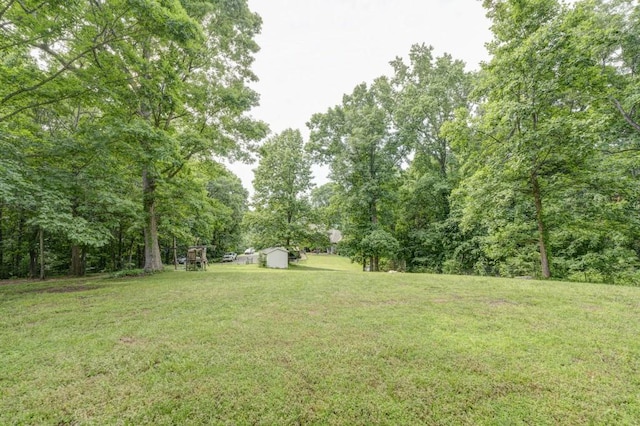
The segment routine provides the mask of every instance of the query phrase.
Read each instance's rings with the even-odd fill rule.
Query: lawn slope
[[[262,269],[252,265],[211,265],[207,272],[170,271],[148,277],[131,279],[100,278],[0,284],[0,424],[329,424],[344,425],[365,424],[635,424],[640,417],[640,288],[554,282],[413,274],[364,273],[346,259],[329,256],[312,256],[300,265],[286,271]]]

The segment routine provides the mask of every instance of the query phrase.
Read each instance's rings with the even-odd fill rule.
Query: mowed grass
[[[571,283],[415,274],[364,273],[344,259],[330,256],[312,256],[300,265],[285,271],[261,269],[253,265],[211,265],[207,272],[170,271],[145,278],[123,279],[94,278],[0,285],[0,424],[100,425],[293,424],[368,425],[373,424],[528,424],[640,424],[640,288]]]

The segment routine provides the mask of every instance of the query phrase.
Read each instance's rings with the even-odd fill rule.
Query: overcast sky
[[[480,62],[488,58],[484,44],[491,39],[489,24],[480,0],[249,0],[249,7],[263,18],[262,32],[256,39],[261,48],[252,67],[261,81],[253,86],[261,96],[260,106],[251,112],[254,117],[269,123],[273,135],[289,128],[300,129],[306,137],[308,131],[305,124],[314,113],[325,112],[328,108],[341,103],[342,95],[351,92],[356,85],[364,82],[371,83],[376,77],[392,73],[389,62],[398,56],[406,58],[412,44],[423,43],[433,46],[437,57],[445,52],[467,63],[468,69],[477,69]],[[230,167],[242,180],[245,187],[250,188],[255,166],[236,165]]]

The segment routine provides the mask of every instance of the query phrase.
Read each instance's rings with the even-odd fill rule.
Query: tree
[[[219,221],[219,225],[215,228],[211,238],[211,243],[214,247],[215,253],[220,255],[224,252],[240,246],[242,241],[242,220],[248,209],[248,191],[243,187],[239,178],[228,171],[211,180],[207,184],[208,196],[217,201],[218,207],[216,211],[220,217]]]
[[[368,258],[372,271],[378,271],[379,255],[363,256],[360,240],[372,232],[387,227],[393,222],[389,217],[399,179],[400,165],[409,152],[409,147],[405,146],[395,133],[390,111],[393,95],[388,79],[380,77],[369,87],[364,83],[356,87],[351,95],[344,95],[342,104],[330,109],[325,114],[315,114],[308,124],[311,130],[309,148],[318,162],[330,165],[330,178],[337,184],[345,201],[346,219],[344,225],[345,242],[351,242],[350,247],[351,256],[365,262]]]
[[[381,229],[377,229],[368,234],[360,241],[360,245],[363,256],[367,257],[380,258],[385,256],[389,258],[394,258],[399,249],[398,241],[389,233]]]
[[[584,178],[587,165],[594,154],[600,121],[591,107],[595,98],[584,87],[601,87],[603,80],[595,70],[593,58],[585,51],[577,48],[579,30],[576,26],[579,17],[553,0],[540,0],[524,2],[514,0],[488,1],[483,2],[493,23],[494,41],[488,46],[493,59],[483,66],[477,96],[484,101],[480,108],[481,116],[474,130],[481,144],[480,161],[475,172],[462,183],[458,193],[465,195],[464,220],[468,226],[470,219],[475,218],[488,232],[488,251],[494,259],[522,259],[522,265],[510,265],[509,275],[524,270],[531,271],[528,266],[536,260],[532,248],[535,243],[542,278],[548,278],[552,275],[549,249],[550,232],[561,224],[562,219],[555,208],[559,204],[565,187]]]
[[[7,1],[0,11],[0,147],[5,154],[0,161],[5,177],[0,184],[8,192],[1,197],[3,206],[26,213],[23,226],[32,228],[40,237],[41,253],[49,235],[58,235],[71,242],[73,257],[73,274],[83,273],[79,260],[80,246],[102,246],[108,237],[103,225],[94,220],[100,202],[92,205],[97,210],[87,211],[89,199],[98,192],[87,189],[99,188],[103,196],[113,187],[82,184],[83,179],[89,178],[92,171],[100,168],[90,163],[96,152],[104,152],[103,147],[90,151],[101,142],[89,143],[85,140],[88,114],[95,113],[88,96],[95,87],[91,81],[83,78],[84,67],[83,62],[98,49],[114,39],[113,34],[93,24],[90,3],[81,1],[69,1],[34,2],[28,1]],[[35,256],[29,247],[30,258]],[[75,157],[65,158],[70,153]]]
[[[108,112],[114,137],[126,140],[135,156],[142,179],[145,247],[145,271],[162,269],[158,238],[158,220],[157,189],[163,182],[176,176],[190,159],[214,155],[243,157],[242,149],[263,136],[266,130],[265,126],[244,116],[244,112],[257,103],[257,95],[246,85],[255,79],[249,68],[258,46],[251,40],[260,28],[260,18],[249,11],[246,2],[166,2],[144,1],[132,4],[126,11],[132,19],[119,21],[119,27],[112,30],[120,35],[120,41],[99,52],[93,65],[98,68],[105,67],[102,81],[118,79],[129,83],[118,87],[108,86],[108,96],[113,98],[115,108]]]
[[[452,136],[443,131],[447,123],[453,120],[458,109],[470,109],[469,93],[471,89],[472,77],[470,73],[465,72],[465,64],[447,54],[437,57],[433,56],[433,48],[422,45],[413,45],[410,51],[408,64],[400,57],[391,62],[394,72],[393,82],[396,93],[392,107],[394,123],[404,144],[412,148],[413,156],[408,169],[403,174],[403,183],[400,189],[400,202],[397,206],[395,234],[402,242],[401,255],[407,263],[409,270],[413,268],[440,271],[448,256],[452,256],[450,240],[455,237],[452,233],[457,228],[449,219],[449,198],[451,190],[458,184],[458,163],[451,145]]]
[[[340,189],[334,182],[329,182],[320,186],[313,188],[310,195],[310,200],[311,206],[318,218],[319,223],[327,230],[334,229],[341,229],[345,212],[343,206]]]
[[[626,128],[618,129],[623,135],[627,136],[631,133],[637,136],[640,131],[640,81],[638,76],[640,69],[640,51],[638,45],[640,34],[637,23],[640,18],[640,5],[631,0],[606,1],[602,0],[581,1],[576,7],[580,9],[587,21],[582,24],[595,29],[583,35],[583,47],[587,49],[598,62],[609,83],[608,90],[602,93],[606,98],[608,105],[613,107],[626,124]],[[638,149],[636,144],[632,149]]]
[[[92,92],[96,89],[95,81],[87,78],[85,73],[87,61],[107,45],[119,40],[122,34],[112,31],[114,21],[109,13],[110,5],[78,0],[65,1],[55,0],[46,2],[26,0],[6,2],[0,10],[0,58],[0,123],[11,121],[38,108],[77,98]]]
[[[0,52],[0,144],[7,156],[0,159],[0,166],[8,178],[1,181],[2,205],[33,212],[33,219],[25,225],[44,226],[69,235],[73,227],[62,228],[50,212],[66,212],[75,205],[61,180],[54,188],[37,187],[52,180],[36,174],[27,152],[37,158],[44,153],[57,155],[64,152],[62,140],[71,142],[78,159],[93,160],[82,167],[88,170],[100,161],[112,165],[111,160],[126,158],[127,168],[121,179],[126,187],[134,173],[142,179],[141,192],[129,191],[130,195],[139,195],[142,202],[146,271],[162,269],[159,246],[159,191],[193,159],[215,156],[246,159],[253,142],[262,138],[267,127],[244,116],[244,112],[257,103],[257,94],[246,86],[256,78],[249,69],[257,46],[252,40],[260,27],[260,18],[249,11],[245,1],[230,2],[204,1],[171,1],[103,2],[69,1],[33,2],[28,0],[10,2],[0,9]],[[74,117],[86,116],[83,125],[52,133],[56,122],[74,123]],[[101,144],[103,159],[94,154],[92,144],[83,142],[88,134]],[[27,200],[13,201],[8,194],[17,193],[42,194]],[[77,209],[72,215],[77,225],[87,219]],[[122,169],[114,166],[103,174],[121,176]],[[73,163],[63,162],[61,176],[73,169]],[[55,163],[50,176],[60,171]],[[111,225],[94,223],[103,230]],[[132,226],[139,221],[126,219]]]
[[[471,89],[471,75],[465,71],[465,62],[453,59],[448,53],[434,59],[432,46],[412,45],[409,55],[409,64],[405,64],[402,58],[397,58],[390,63],[394,69],[394,77],[392,81],[398,93],[394,100],[393,111],[395,124],[404,143],[412,147],[415,153],[414,162],[420,164],[422,168],[435,168],[443,178],[447,178],[451,169],[455,164],[450,140],[441,130],[446,122],[453,120],[455,111],[469,106],[469,93]]]
[[[265,247],[281,245],[287,247],[301,245],[310,233],[314,232],[315,223],[308,199],[309,193],[312,187],[311,162],[304,149],[304,142],[298,130],[288,129],[269,139],[259,150],[259,165],[254,171],[255,177],[253,182],[254,192],[252,203],[254,210],[246,215],[246,224],[252,233],[256,246]]]

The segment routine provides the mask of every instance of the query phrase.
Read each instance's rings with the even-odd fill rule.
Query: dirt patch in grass
[[[473,303],[481,303],[486,304],[492,307],[509,306],[517,306],[521,304],[515,301],[502,298],[487,298],[483,297],[477,298],[466,298],[455,294],[448,297],[437,297],[431,300],[431,302],[437,304],[454,303],[458,303],[466,299],[467,300]]]
[[[450,303],[457,302],[461,301],[463,298],[459,295],[455,294],[453,294],[446,297],[437,297],[433,299],[431,299],[431,302],[438,304]]]
[[[519,303],[505,299],[492,299],[487,301],[488,305],[496,307],[509,305],[510,306],[515,306],[519,305]]]
[[[595,312],[602,311],[602,307],[601,306],[593,305],[585,305],[587,304],[581,306],[586,311],[591,312]]]
[[[77,285],[79,286],[74,286],[54,287],[40,290],[40,292],[47,293],[66,293],[77,292],[88,291],[93,290],[99,288],[99,286],[93,285]]]
[[[69,285],[70,284],[57,286],[52,284],[52,285],[44,287],[42,286],[26,286],[23,288],[17,288],[12,292],[15,294],[33,294],[56,293],[65,293],[84,292],[94,290],[102,287],[95,284],[89,284],[81,283]]]

